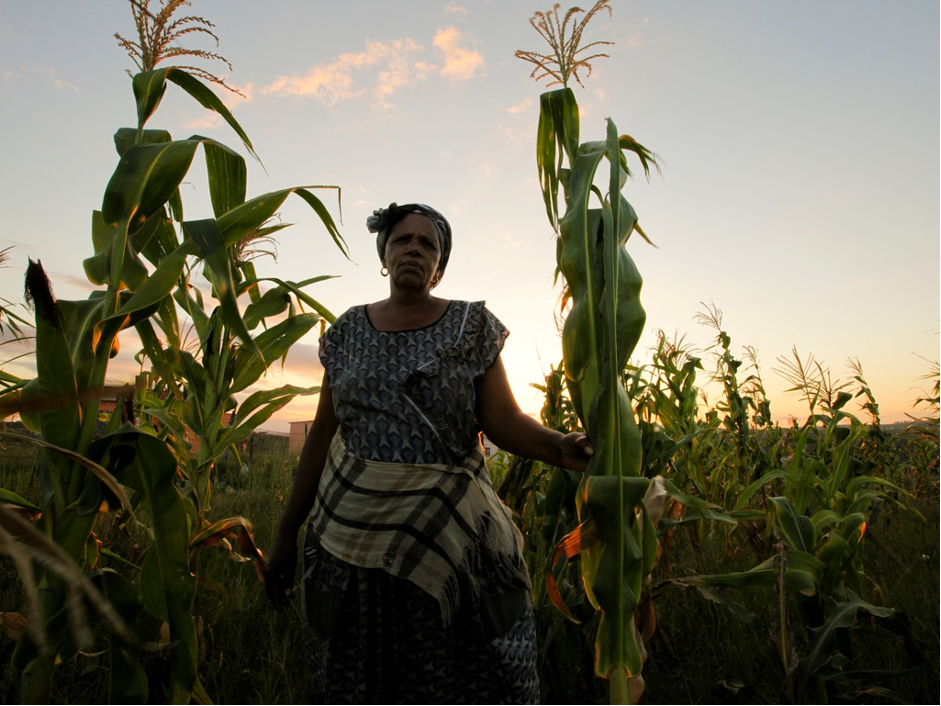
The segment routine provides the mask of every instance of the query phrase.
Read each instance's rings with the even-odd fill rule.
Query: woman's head
[[[439,280],[447,266],[451,250],[452,233],[448,222],[440,212],[426,205],[417,203],[401,205],[392,202],[388,208],[375,210],[366,220],[368,231],[377,234],[376,245],[380,260],[384,261],[388,239],[395,226],[409,214],[418,214],[427,218],[433,223],[437,233],[440,252],[440,259],[435,277]]]

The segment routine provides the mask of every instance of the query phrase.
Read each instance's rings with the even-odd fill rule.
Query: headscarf
[[[410,213],[418,213],[431,219],[435,226],[438,233],[440,251],[439,272],[443,274],[449,259],[451,250],[452,236],[450,225],[441,213],[427,205],[415,203],[398,206],[394,201],[388,208],[375,210],[371,216],[367,217],[366,222],[369,232],[377,234],[376,245],[380,259],[384,258],[385,248],[389,233],[400,220]]]

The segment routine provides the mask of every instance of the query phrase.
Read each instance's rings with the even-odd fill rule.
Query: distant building
[[[312,424],[313,420],[290,422],[289,430],[288,453],[294,455],[300,454],[306,439],[309,429]]]

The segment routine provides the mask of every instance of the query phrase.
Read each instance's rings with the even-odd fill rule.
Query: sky
[[[814,358],[836,382],[852,380],[848,359],[857,360],[881,408],[883,422],[903,421],[931,383],[923,379],[939,356],[939,3],[927,0],[737,1],[680,2],[611,0],[612,13],[599,13],[586,28],[583,42],[612,41],[574,89],[581,111],[581,141],[604,139],[607,118],[660,157],[661,172],[632,179],[624,189],[654,247],[635,236],[627,246],[644,279],[645,332],[631,359],[648,364],[658,331],[683,339],[704,362],[703,384],[714,370],[715,330],[699,322],[707,307],[720,311],[736,357],[754,351],[775,419],[805,418],[808,406],[777,371],[786,360]],[[342,217],[335,190],[318,192],[339,222],[351,258],[340,255],[314,213],[298,198],[290,198],[279,215],[292,226],[278,233],[277,258],[256,261],[259,274],[297,281],[318,275],[338,276],[306,290],[335,313],[389,294],[365,217],[392,202],[427,202],[449,217],[455,236],[450,265],[436,295],[484,301],[512,332],[502,355],[517,399],[525,412],[538,413],[542,399],[533,388],[560,359],[554,234],[544,212],[534,157],[539,95],[548,89],[513,52],[548,49],[528,20],[550,2],[388,0],[196,0],[184,11],[213,21],[220,46],[190,34],[186,46],[219,52],[233,64],[200,63],[245,94],[222,96],[248,134],[263,165],[248,158],[248,196],[302,184],[340,186]],[[117,163],[112,134],[137,119],[128,71],[135,67],[113,34],[135,35],[129,4],[123,0],[0,0],[0,249],[13,246],[0,276],[0,297],[18,307],[27,258],[41,261],[59,298],[83,300],[91,289],[80,263],[92,253],[90,218]],[[205,134],[245,153],[232,130],[171,85],[150,125],[179,138]],[[315,334],[293,347],[285,367],[272,369],[260,385],[316,385],[320,377]],[[182,190],[187,219],[210,217],[205,176],[197,161]],[[264,426],[274,432],[313,416],[316,397],[298,398]],[[130,340],[108,370],[110,383],[131,380],[137,369]],[[31,377],[29,357],[6,363],[18,350],[0,346],[0,362],[8,372]],[[717,402],[719,390],[706,384],[708,404]]]

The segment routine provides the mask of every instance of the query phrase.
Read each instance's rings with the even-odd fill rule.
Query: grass
[[[679,528],[652,578],[658,627],[648,644],[643,703],[785,703],[780,677],[761,660],[737,619],[722,606],[706,601],[693,589],[679,589],[665,580],[694,573],[745,570],[767,555],[769,542],[758,525],[747,540],[739,530],[728,542],[723,531],[700,534]],[[251,564],[231,561],[223,549],[205,548],[197,556],[197,573],[210,579],[201,583],[195,609],[203,624],[201,676],[207,691],[216,703],[295,703],[304,702],[309,684],[298,601],[281,614],[271,608]],[[869,681],[870,690],[855,700],[875,703],[892,701],[881,689],[891,689],[903,703],[937,703],[939,699],[939,521],[937,484],[923,483],[924,494],[912,504],[925,518],[887,506],[868,529],[864,558],[872,602],[893,607],[907,616],[927,663],[925,668],[907,676]],[[241,514],[254,522],[256,542],[263,550],[270,548],[297,459],[259,444],[243,456],[249,471],[244,473],[232,463],[220,470],[210,520]],[[537,608],[541,676],[544,703],[605,703],[607,686],[592,674],[595,620],[578,626],[565,620],[549,604]],[[107,702],[109,670],[105,639],[100,633],[98,643],[72,663],[59,666],[52,698],[55,703],[100,703]],[[867,668],[890,670],[907,666],[903,640],[860,618],[854,634],[855,657]],[[39,494],[36,452],[26,445],[6,443],[0,454],[0,485],[35,501]],[[22,592],[10,560],[0,558],[0,611],[15,611],[21,606]],[[758,618],[765,635],[773,628],[775,618],[761,594],[738,596]],[[152,690],[151,700],[158,701],[167,661],[157,653],[146,664]],[[17,680],[11,668],[0,671],[0,699],[15,703]],[[7,635],[0,637],[0,660],[8,664],[16,643]],[[102,559],[120,571],[117,561]]]

